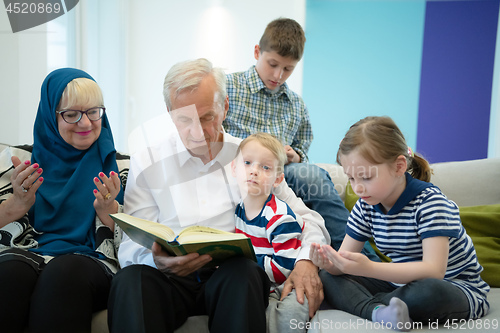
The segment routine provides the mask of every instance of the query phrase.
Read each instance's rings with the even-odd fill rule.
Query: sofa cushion
[[[500,179],[500,158],[492,158],[488,159],[483,159],[455,162],[445,162],[432,164],[433,174],[431,178],[431,182],[440,188],[445,195],[459,206],[465,206],[488,205],[500,203],[500,194],[498,182],[491,180],[496,180]]]
[[[460,215],[462,222],[473,242],[479,262],[483,266],[484,270],[481,274],[482,279],[492,287],[500,287],[500,263],[499,259],[500,247],[500,204],[495,205],[472,206],[464,207],[460,207]]]
[[[348,182],[346,186],[345,195],[345,205],[348,210],[351,212],[359,198],[354,192],[351,186],[350,182]]]

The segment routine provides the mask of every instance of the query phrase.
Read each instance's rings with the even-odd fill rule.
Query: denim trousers
[[[331,245],[334,249],[338,250],[344,238],[346,229],[346,225],[349,213],[341,199],[334,185],[328,172],[314,164],[302,163],[292,163],[285,165],[285,178],[289,186],[304,203],[309,208],[319,213],[323,218],[331,239]],[[373,261],[380,261],[374,250],[367,241],[362,252],[364,254]]]
[[[349,275],[334,276],[322,269],[319,274],[324,288],[325,299],[333,308],[353,314],[372,321],[372,312],[379,304],[388,305],[392,297],[396,297],[405,302],[408,307],[409,315],[413,321],[426,323],[436,321],[443,322],[449,319],[465,319],[469,317],[470,306],[466,295],[456,286],[449,282],[440,279],[428,278],[411,282],[400,287],[395,286],[388,282],[376,279]]]

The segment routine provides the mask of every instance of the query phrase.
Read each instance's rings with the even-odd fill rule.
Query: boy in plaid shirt
[[[305,43],[305,35],[301,25],[292,19],[280,18],[269,23],[259,43],[254,50],[256,65],[244,72],[227,74],[227,89],[229,100],[229,109],[223,124],[226,131],[233,136],[244,138],[256,132],[267,132],[278,138],[284,145],[287,155],[287,161],[284,172],[287,183],[308,207],[320,213],[330,234],[333,248],[338,249],[344,237],[346,224],[349,213],[340,198],[328,173],[314,164],[308,164],[307,153],[313,138],[309,115],[303,99],[288,87],[286,82],[302,57]],[[378,260],[373,249],[367,243],[363,252],[373,260]]]

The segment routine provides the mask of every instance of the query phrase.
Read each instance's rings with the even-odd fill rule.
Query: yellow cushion
[[[349,181],[348,182],[346,186],[345,205],[348,210],[351,211],[358,200],[359,198],[354,192]]]
[[[500,287],[500,204],[495,205],[473,206],[459,207],[462,223],[473,242],[479,262],[483,266],[484,270],[481,274],[482,279],[492,287]]]

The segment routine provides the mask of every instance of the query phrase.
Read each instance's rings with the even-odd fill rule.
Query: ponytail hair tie
[[[414,153],[410,146],[408,146],[408,155],[413,158],[414,157]]]

